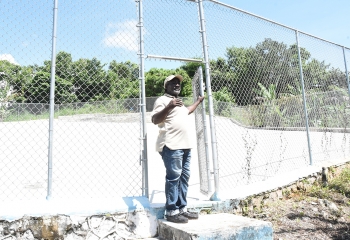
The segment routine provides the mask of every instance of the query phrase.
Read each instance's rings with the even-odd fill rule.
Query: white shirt
[[[169,149],[173,150],[182,149],[191,149],[192,145],[189,134],[189,120],[190,122],[189,114],[189,110],[184,105],[181,107],[176,107],[170,111],[164,121],[158,124],[159,130],[159,134],[156,143],[156,150],[161,153],[165,144]],[[175,97],[168,94],[164,94],[164,95],[158,98],[154,104],[154,107],[152,112],[151,117],[155,114],[163,110],[169,103]]]

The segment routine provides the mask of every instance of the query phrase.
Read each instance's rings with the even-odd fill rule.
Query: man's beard
[[[176,90],[174,89],[171,90],[167,93],[173,96],[178,96],[180,94],[181,90],[181,89]]]

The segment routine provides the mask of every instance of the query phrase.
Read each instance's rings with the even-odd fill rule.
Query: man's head
[[[179,94],[181,90],[181,82],[183,79],[184,78],[180,75],[170,75],[165,79],[164,84],[165,92],[173,96],[177,97]]]

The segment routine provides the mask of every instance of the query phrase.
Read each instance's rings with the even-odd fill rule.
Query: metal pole
[[[167,60],[174,60],[188,62],[194,62],[201,63],[204,61],[201,59],[185,58],[176,57],[168,56],[153,55],[149,54],[148,56],[147,54],[147,58],[151,58]]]
[[[53,127],[54,111],[54,107],[55,101],[54,103],[55,91],[55,81],[56,55],[57,23],[58,4],[58,0],[54,0],[53,19],[53,24],[52,47],[51,69],[50,84],[50,105],[49,128],[49,135],[48,158],[48,178],[47,195],[46,199],[49,200],[52,198],[52,159],[53,137]]]
[[[209,161],[209,147],[207,131],[206,115],[205,102],[204,100],[202,103],[202,109],[203,127],[203,131],[205,144],[206,162],[206,166],[208,179],[207,180],[209,184],[208,185],[208,192],[212,192],[212,184],[210,179],[211,173],[211,171]],[[199,91],[201,96],[204,96],[203,81],[202,67],[201,65],[198,69],[199,73]]]
[[[298,35],[300,35],[299,34],[297,30],[295,31],[296,35],[296,40],[298,52],[299,67],[300,73],[300,80],[302,89],[303,105],[305,115],[305,119],[307,138],[309,154],[309,157],[310,165],[313,165],[312,157],[312,153],[311,149],[310,140],[309,128],[308,119],[308,115],[306,103],[305,90],[304,86],[303,71],[301,58]]]
[[[208,48],[205,29],[205,25],[204,12],[203,7],[202,0],[197,0],[200,20],[200,25],[201,29],[200,30],[202,39],[204,58],[205,64],[206,84],[206,88],[208,96],[209,117],[211,134],[212,157],[213,164],[214,176],[215,191],[209,200],[216,201],[220,201],[219,192],[219,171],[217,155],[217,145],[215,127],[214,119],[213,102],[211,89],[210,70],[208,52]]]
[[[137,26],[139,29],[139,58],[140,62],[139,71],[139,77],[141,88],[141,102],[140,107],[141,105],[142,123],[142,131],[143,149],[141,158],[142,158],[143,181],[143,187],[142,191],[144,196],[149,197],[148,174],[148,168],[147,145],[147,137],[146,114],[146,96],[145,87],[144,64],[144,55],[143,24],[143,17],[142,0],[135,0],[138,1],[139,15],[139,22]]]
[[[350,90],[349,79],[347,65],[345,52],[345,48],[343,47],[342,46],[343,52],[344,61],[345,67],[346,79],[348,88],[348,92],[350,96]]]

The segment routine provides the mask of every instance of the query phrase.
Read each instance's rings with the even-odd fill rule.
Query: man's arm
[[[177,98],[173,98],[166,107],[157,113],[152,116],[152,123],[157,124],[158,124],[164,121],[167,116],[171,110],[178,106],[181,107],[183,104],[181,100]]]
[[[204,97],[200,96],[199,95],[197,101],[192,104],[192,105],[187,107],[189,111],[189,115],[190,114],[195,111],[195,110],[198,106],[204,99]]]

